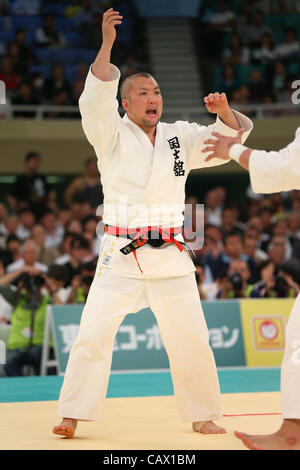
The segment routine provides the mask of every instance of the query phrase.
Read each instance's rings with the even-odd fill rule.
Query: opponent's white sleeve
[[[210,138],[216,138],[210,134],[213,132],[217,132],[223,135],[231,137],[235,137],[237,135],[238,131],[228,126],[217,116],[216,123],[206,127],[202,126],[203,129],[193,146],[191,154],[190,169],[199,169],[203,168],[216,166],[227,163],[231,160],[226,160],[215,158],[207,162],[204,160],[209,156],[211,152],[203,153],[201,152],[207,145],[203,142]],[[245,131],[242,136],[242,143],[244,143],[248,137],[253,128],[253,124],[251,120],[243,114],[233,110],[234,113],[241,127],[245,129]]]
[[[121,118],[118,111],[118,105],[117,96],[118,84],[120,77],[120,70],[112,64],[110,64],[110,72],[109,81],[102,81],[93,74],[90,67],[86,80],[84,90],[79,100],[79,107],[82,118],[82,126],[88,140],[95,148],[97,154],[102,156],[110,152],[114,145],[118,136]]]
[[[249,171],[252,188],[255,193],[274,193],[282,191],[287,191],[295,189],[300,189],[300,126],[296,132],[295,140],[286,147],[278,151],[271,151],[269,152],[257,150],[252,150],[249,161]]]

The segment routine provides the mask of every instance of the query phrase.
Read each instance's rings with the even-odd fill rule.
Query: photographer
[[[23,376],[23,366],[28,365],[32,365],[36,375],[39,375],[43,340],[44,338],[44,325],[49,295],[42,295],[42,289],[45,284],[44,278],[40,275],[36,275],[32,276],[28,273],[23,273],[16,282],[17,288],[14,306],[11,316],[11,324],[12,328],[10,334],[7,346],[7,362],[4,367],[7,376]]]
[[[246,261],[240,259],[232,261],[226,275],[224,271],[218,278],[219,291],[216,298],[223,299],[242,298],[246,298],[250,297],[253,286],[248,283],[251,275],[248,265]]]

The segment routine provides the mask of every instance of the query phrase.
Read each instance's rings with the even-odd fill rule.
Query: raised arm
[[[110,80],[110,65],[111,51],[116,38],[116,33],[115,26],[122,23],[122,17],[117,10],[115,11],[111,8],[105,12],[103,16],[102,27],[102,34],[103,40],[102,45],[94,63],[92,67],[92,72],[96,77],[105,82]]]
[[[103,41],[94,63],[92,65],[86,79],[84,90],[79,100],[79,106],[82,119],[82,126],[86,136],[89,141],[95,148],[98,157],[104,156],[110,152],[116,142],[119,130],[120,118],[118,111],[119,104],[117,98],[118,85],[120,77],[120,72],[117,67],[110,63],[111,52],[116,36],[115,26],[121,23],[121,16],[111,8],[103,14],[102,29]]]

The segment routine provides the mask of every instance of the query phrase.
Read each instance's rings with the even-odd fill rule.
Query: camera
[[[31,291],[35,289],[39,288],[45,285],[45,280],[41,275],[37,275],[32,277],[27,273],[22,273],[17,280],[17,284],[19,287],[20,283],[24,289],[28,290],[26,291]]]
[[[232,272],[230,276],[228,277],[228,281],[231,283],[233,291],[234,291],[234,296],[235,298],[240,296],[243,286],[243,280],[241,276],[238,272],[234,271],[236,272]]]

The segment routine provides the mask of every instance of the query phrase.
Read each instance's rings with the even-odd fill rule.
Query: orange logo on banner
[[[267,351],[274,350],[284,350],[284,323],[282,317],[259,317],[257,316],[252,318],[254,340],[255,348],[262,351],[263,350]]]

